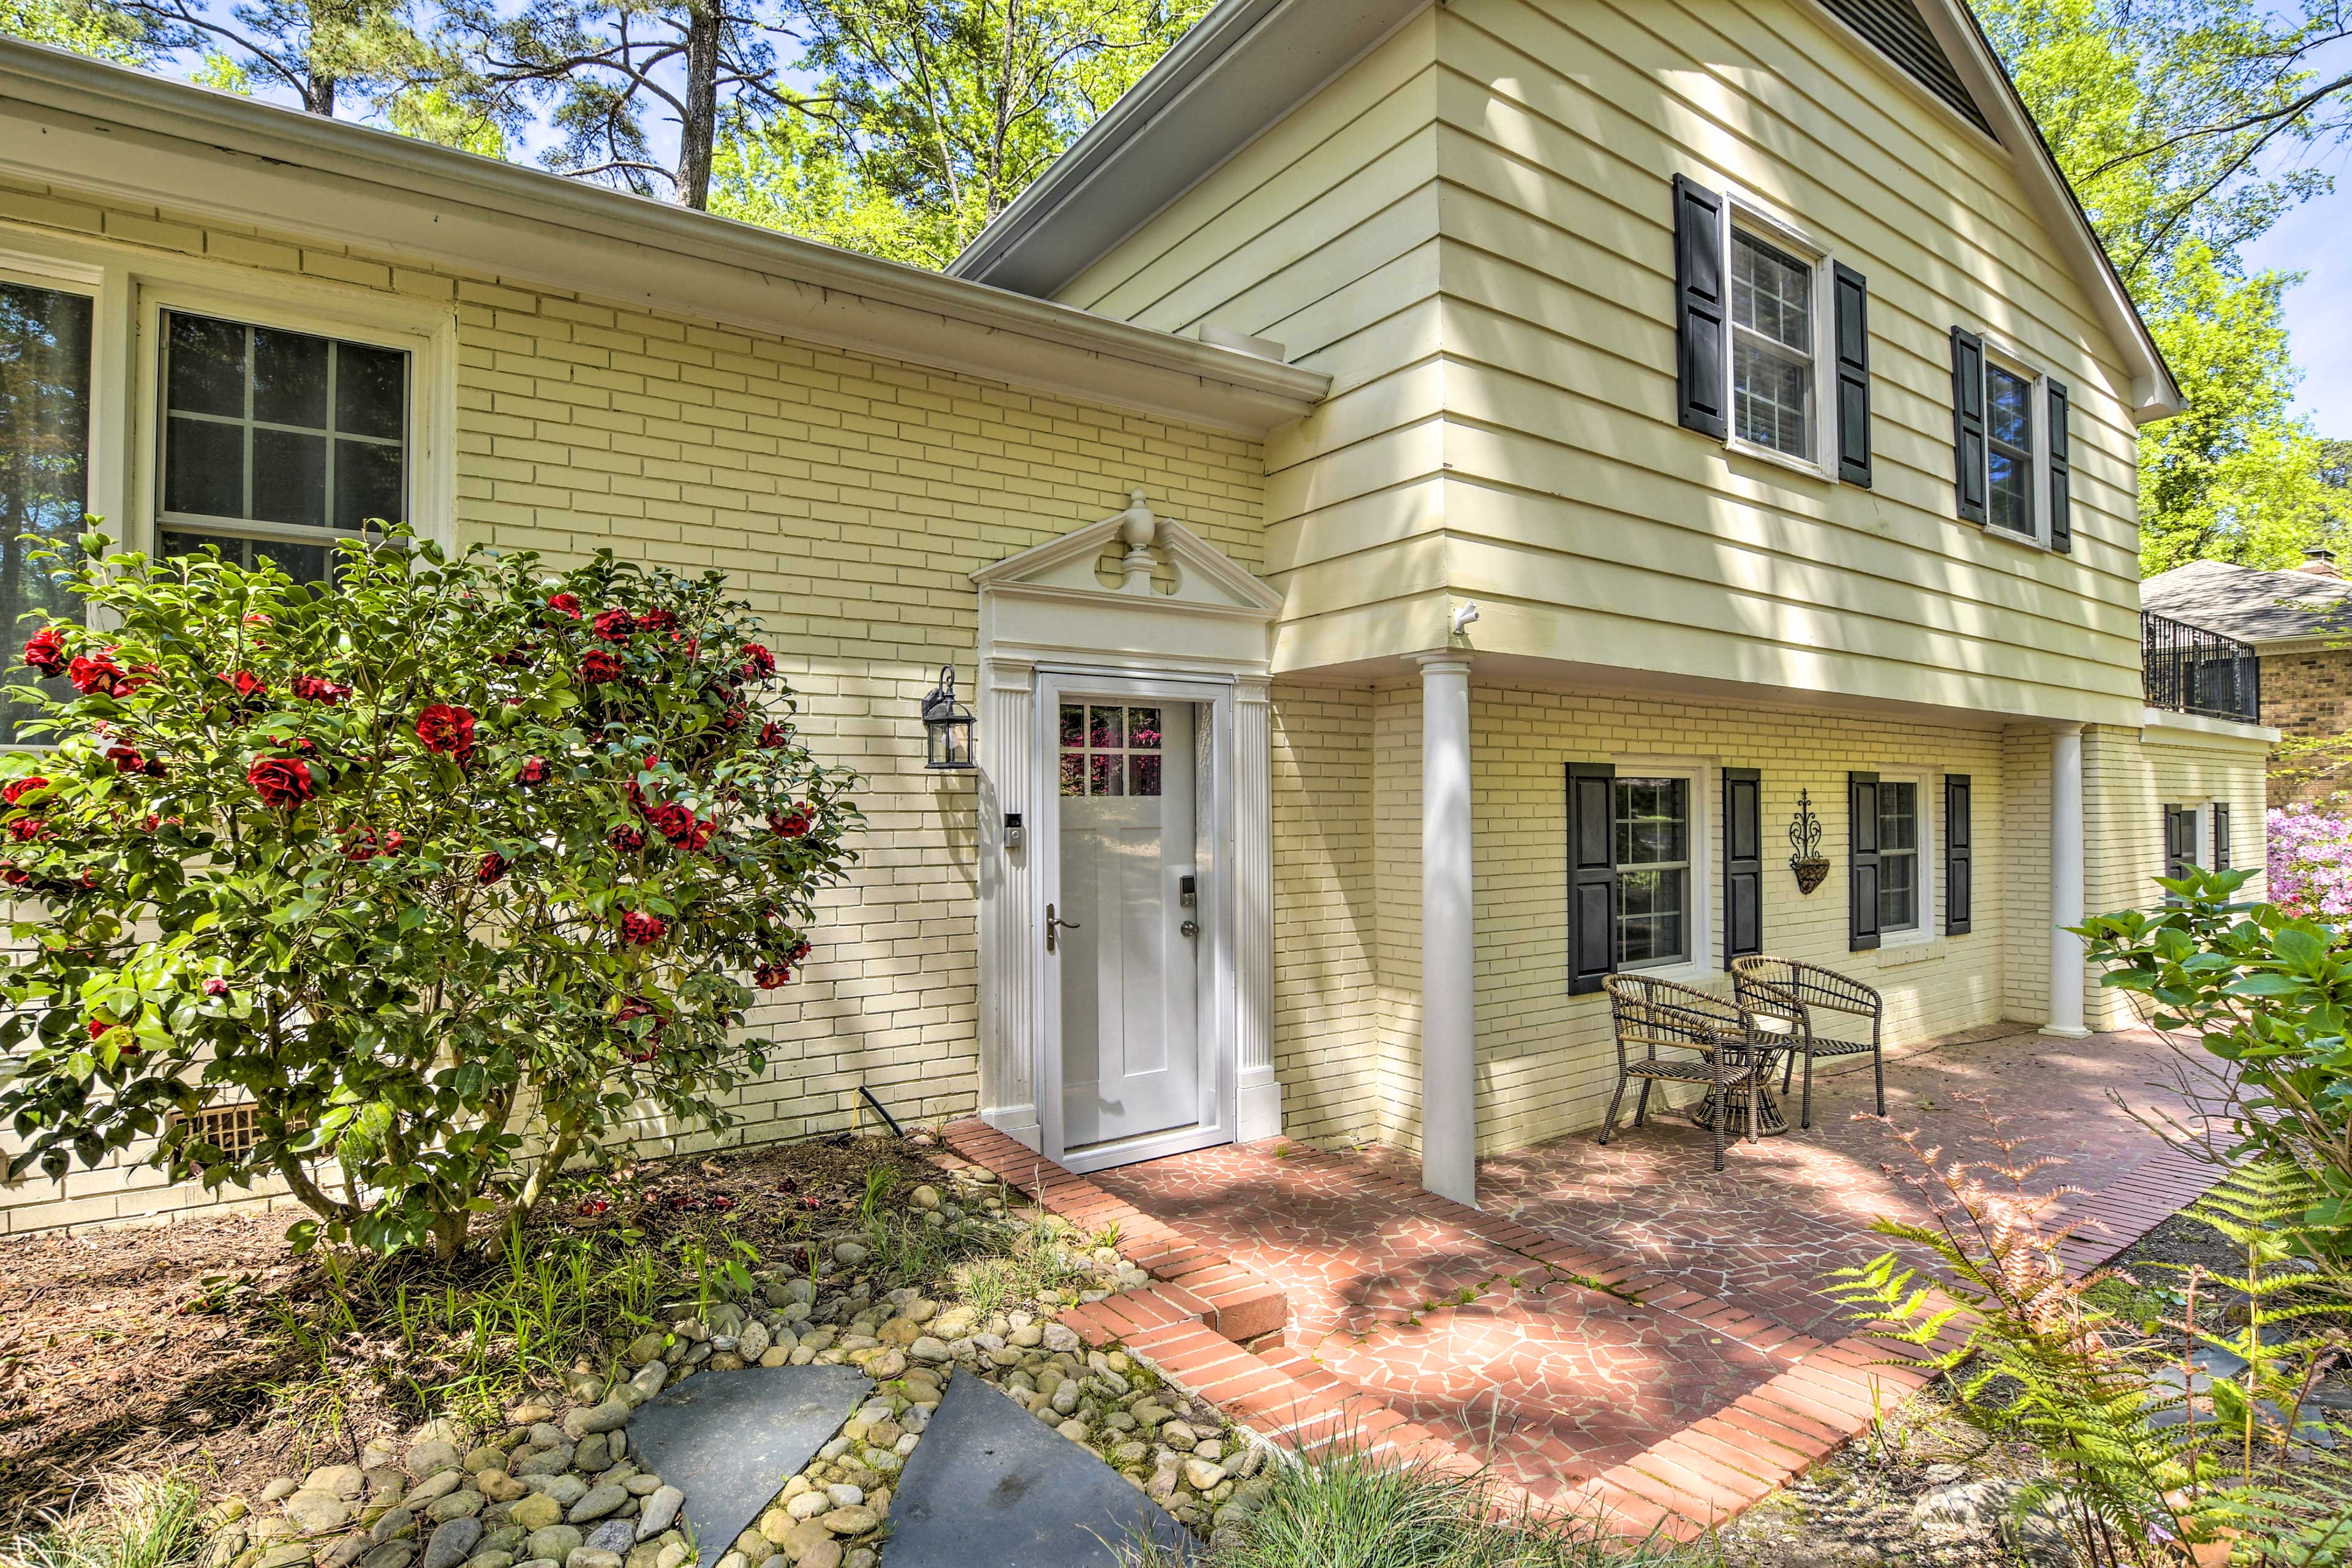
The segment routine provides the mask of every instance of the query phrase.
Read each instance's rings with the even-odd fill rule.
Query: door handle
[[[1078,922],[1057,919],[1055,904],[1048,902],[1045,927],[1046,947],[1049,953],[1056,952],[1056,933],[1059,929],[1078,930],[1084,929]]]

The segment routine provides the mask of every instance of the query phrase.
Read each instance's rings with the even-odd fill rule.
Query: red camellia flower
[[[806,806],[795,806],[790,812],[782,815],[771,813],[768,818],[771,828],[785,838],[793,839],[804,836],[812,826],[812,819]]]
[[[307,764],[294,758],[259,757],[248,768],[247,781],[267,805],[290,809],[315,796],[316,787]]]
[[[289,681],[289,689],[297,699],[331,704],[339,704],[352,696],[352,687],[308,674],[298,674]]]
[[[628,611],[616,607],[604,611],[596,616],[592,624],[596,636],[607,641],[625,641],[636,628],[636,620]]]
[[[758,739],[758,744],[764,749],[780,749],[787,743],[787,732],[778,721],[770,721],[763,725]]]
[[[6,830],[10,837],[18,842],[31,842],[44,836],[47,830],[46,819],[36,817],[25,817],[9,822]]]
[[[621,826],[613,829],[607,836],[608,842],[615,851],[625,854],[637,852],[644,847],[646,841],[645,834],[635,829]]]
[[[634,945],[651,945],[660,941],[667,933],[667,922],[658,917],[646,912],[632,910],[625,913],[621,921],[621,931],[625,941]]]
[[[233,672],[220,672],[217,678],[229,685],[240,700],[254,700],[266,697],[268,689],[266,682],[247,670]]]
[[[127,696],[136,689],[140,681],[119,666],[111,657],[111,649],[94,656],[80,656],[72,659],[68,668],[68,679],[82,693],[119,698]]]
[[[583,613],[580,602],[576,596],[569,593],[557,593],[549,596],[546,602],[550,607],[575,621],[581,619]]]
[[[803,963],[810,954],[813,947],[807,940],[800,940],[787,952],[786,956],[789,961],[795,963]]]
[[[640,996],[631,996],[624,999],[615,1016],[615,1022],[625,1026],[641,1019],[650,1019],[649,1026],[641,1037],[624,1031],[624,1038],[643,1046],[641,1050],[632,1050],[624,1046],[624,1055],[633,1061],[642,1063],[653,1060],[663,1026],[661,1016],[649,1001]]]
[[[216,975],[207,977],[203,981],[202,988],[205,994],[215,998],[225,997],[229,994],[230,985],[225,978]]]
[[[380,839],[373,828],[362,826],[346,831],[346,842],[342,851],[345,857],[355,863],[363,863],[383,854],[397,853],[404,840],[398,830],[391,830]]]
[[[602,649],[590,651],[583,658],[581,667],[581,674],[584,682],[593,684],[620,679],[625,674],[625,668],[619,657]]]
[[[143,754],[132,746],[119,742],[105,748],[104,756],[112,762],[120,773],[133,773],[145,772],[149,765]]]
[[[461,763],[468,760],[475,748],[476,715],[468,709],[436,702],[425,708],[415,721],[415,732],[426,748],[436,754],[450,756]]]
[[[19,867],[10,864],[0,868],[0,882],[14,887],[22,887],[31,880],[30,874]]]
[[[635,627],[639,631],[652,632],[671,630],[677,625],[677,617],[671,610],[665,607],[648,611],[635,617]]]
[[[646,820],[673,846],[688,852],[698,851],[706,846],[716,825],[698,820],[691,810],[682,805],[671,804],[653,807],[646,813]]]
[[[92,1018],[88,1021],[87,1026],[89,1038],[93,1041],[99,1040],[116,1026],[97,1018]]]
[[[742,727],[749,718],[746,710],[740,706],[731,706],[724,711],[719,721],[719,727],[726,731],[731,732]]]
[[[486,886],[492,884],[502,879],[509,868],[509,861],[497,851],[484,853],[479,862],[476,874],[478,883]]]
[[[14,780],[0,789],[0,799],[11,806],[16,805],[26,795],[48,786],[50,782],[46,776],[31,775]]]
[[[788,983],[792,977],[792,971],[784,963],[773,961],[761,963],[753,971],[754,984],[762,989],[776,989]]]
[[[64,635],[58,627],[47,626],[35,633],[26,643],[23,652],[23,663],[46,676],[54,677],[65,672],[67,666]]]
[[[545,759],[535,754],[527,758],[516,773],[516,783],[525,786],[534,786],[546,783],[551,774],[551,769]]]
[[[774,676],[777,668],[775,659],[769,649],[758,643],[751,643],[744,646],[745,661],[741,668],[743,675],[749,679],[762,679]]]

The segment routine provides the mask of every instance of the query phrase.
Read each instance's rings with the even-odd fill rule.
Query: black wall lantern
[[[975,767],[972,750],[973,715],[956,700],[953,666],[942,665],[938,684],[922,701],[921,714],[927,731],[927,771],[969,771]]]

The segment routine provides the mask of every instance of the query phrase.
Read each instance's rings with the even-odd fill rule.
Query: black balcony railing
[[[2251,645],[2145,610],[2141,615],[2145,702],[2149,707],[2228,720],[2258,723],[2260,715],[2259,661]]]

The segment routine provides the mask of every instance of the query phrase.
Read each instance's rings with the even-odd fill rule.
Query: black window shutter
[[[1972,828],[1971,807],[1972,784],[1970,775],[1947,774],[1945,780],[1945,931],[1948,935],[1967,934],[1972,930]]]
[[[1725,912],[1724,921],[1726,968],[1734,958],[1761,953],[1760,916],[1762,862],[1760,826],[1760,772],[1755,769],[1726,768],[1723,773]]]
[[[1873,485],[1866,282],[1862,275],[1841,263],[1833,266],[1839,476],[1843,481],[1867,488]]]
[[[1988,485],[1983,347],[1980,338],[1957,326],[1951,329],[1957,508],[1961,520],[1986,524]]]
[[[1723,274],[1723,197],[1678,174],[1674,179],[1680,425],[1720,439],[1727,436],[1727,311]]]
[[[1880,947],[1880,872],[1878,850],[1878,781],[1875,773],[1849,773],[1849,897],[1850,952]]]
[[[2052,547],[2056,551],[2071,552],[2071,468],[2069,446],[2069,394],[2065,386],[2053,380],[2047,382],[2049,437],[2049,485]]]
[[[2213,839],[2211,869],[2218,871],[2231,868],[2231,836],[2230,807],[2224,804],[2216,803],[2212,807],[2212,836]]]
[[[1570,994],[1576,994],[1599,991],[1603,978],[1615,970],[1615,921],[1618,890],[1612,827],[1613,765],[1571,763],[1567,765]]]
[[[2180,879],[2195,855],[2195,814],[2193,808],[2168,806],[2164,807],[2165,848],[2165,877]]]

